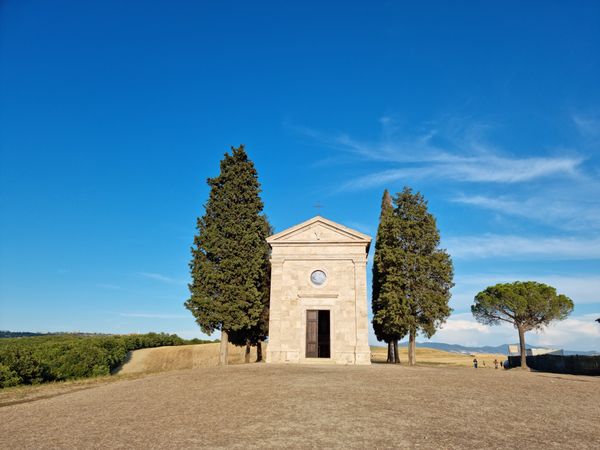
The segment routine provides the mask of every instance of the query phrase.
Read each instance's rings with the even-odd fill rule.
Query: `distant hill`
[[[419,343],[418,341],[417,345],[419,346],[441,350],[450,352],[463,353],[473,353],[508,354],[508,344],[505,344],[497,346],[484,346],[478,347],[468,346],[464,346],[456,344],[452,344],[429,342],[425,342]],[[406,345],[409,343],[405,342],[400,345]]]
[[[14,338],[23,337],[46,336],[66,335],[77,336],[109,336],[112,334],[96,333],[69,332],[48,332],[44,333],[36,332],[15,332],[4,330],[0,330],[0,338]]]
[[[468,346],[464,346],[456,344],[452,344],[429,342],[418,342],[417,345],[423,347],[458,353],[485,353],[498,354],[496,353],[507,355],[509,344],[504,344],[497,346],[484,346],[478,347]],[[600,352],[596,351],[585,351],[563,350],[565,355],[582,355],[587,356],[600,355]],[[399,345],[406,346],[408,342],[404,342]],[[533,347],[527,346],[528,349]],[[544,348],[542,347],[534,347],[537,348]]]
[[[0,338],[9,338],[22,337],[26,337],[39,336],[44,335],[43,333],[29,332],[13,332],[4,330],[0,330]]]
[[[580,351],[564,350],[563,353],[568,356],[571,355],[593,356],[597,356],[600,355],[600,352],[596,351]]]

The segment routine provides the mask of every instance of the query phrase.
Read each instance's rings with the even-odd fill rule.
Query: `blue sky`
[[[218,174],[218,163],[229,146],[244,143],[259,172],[266,212],[278,232],[316,214],[314,204],[321,201],[323,216],[375,236],[382,190],[400,191],[405,184],[425,194],[455,265],[454,314],[433,340],[474,345],[513,342],[517,337],[510,327],[485,327],[474,322],[468,309],[476,292],[495,282],[533,279],[549,283],[574,299],[577,308],[569,319],[529,338],[531,344],[600,351],[600,326],[591,319],[600,316],[600,40],[599,2],[414,2],[317,2],[273,3],[130,1],[6,1],[0,12],[0,329],[40,331],[175,332],[186,337],[202,335],[182,303],[187,297],[188,263],[196,219],[207,197],[206,178]]]

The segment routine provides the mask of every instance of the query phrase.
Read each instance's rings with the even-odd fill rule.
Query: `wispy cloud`
[[[589,238],[577,237],[528,237],[509,235],[487,234],[480,236],[474,236],[452,237],[445,239],[443,243],[454,258],[472,259],[506,257],[513,259],[526,258],[530,257],[557,260],[579,260],[600,259],[600,237]]]
[[[452,301],[455,306],[459,308],[465,308],[471,305],[476,294],[487,287],[499,283],[505,283],[517,281],[535,281],[547,284],[556,288],[559,293],[569,296],[577,305],[584,304],[596,304],[600,305],[600,275],[571,275],[549,274],[536,274],[529,272],[513,273],[500,274],[496,273],[486,274],[476,274],[464,276],[457,276],[455,280],[456,285],[453,291]]]
[[[600,312],[596,313],[570,317],[563,321],[554,322],[541,331],[527,333],[526,340],[529,345],[551,347],[572,350],[600,350],[600,328],[594,319]],[[477,322],[470,313],[453,314],[432,339],[432,341],[459,344],[471,346],[494,345],[517,342],[518,338],[516,330],[508,324],[500,326],[486,326]]]
[[[119,313],[119,316],[124,317],[134,318],[157,319],[188,319],[192,316],[188,315],[178,314],[171,314],[149,313]]]
[[[401,134],[391,118],[385,118],[381,120],[384,127],[380,140],[369,142],[361,141],[346,134],[329,135],[306,127],[294,127],[295,130],[330,147],[367,161],[392,163],[395,167],[381,171],[375,171],[356,178],[343,185],[340,190],[359,190],[375,187],[402,180],[419,180],[426,179],[447,180],[465,183],[521,183],[549,176],[564,176],[574,178],[580,176],[579,168],[583,160],[580,156],[569,154],[565,155],[521,158],[508,155],[486,142],[484,138],[485,130],[490,127],[483,124],[475,124],[442,131],[432,126],[416,134]]]
[[[504,343],[512,343],[516,338],[516,331],[509,325],[503,325],[491,327],[478,323],[474,318],[471,313],[462,313],[458,314],[453,314],[442,326],[431,339],[432,342],[440,342],[470,346],[498,345]]]
[[[406,167],[376,172],[360,177],[344,185],[343,190],[357,190],[379,186],[398,181],[404,180],[441,179],[459,182],[478,183],[517,183],[530,181],[539,178],[554,175],[576,176],[578,167],[583,160],[579,158],[562,157],[550,158],[529,158],[513,159],[491,155],[482,155],[477,157],[459,158],[455,157],[446,161],[426,160],[420,161],[429,164],[416,167]]]
[[[580,134],[585,138],[593,140],[600,138],[600,118],[596,116],[580,114],[579,113],[572,116],[573,121]]]
[[[451,199],[454,202],[469,205],[503,214],[522,217],[569,230],[600,230],[600,188],[594,196],[590,191],[589,195],[581,188],[571,195],[566,187],[562,193],[547,192],[542,195],[534,195],[528,198],[520,199],[502,196],[476,195],[459,195]]]
[[[556,322],[543,330],[538,332],[534,332],[529,341],[536,342],[536,345],[578,350],[595,350],[600,351],[600,326],[594,321],[600,314],[600,312],[595,314],[588,314],[577,317],[570,317],[562,321]],[[588,348],[579,348],[583,346]]]
[[[142,277],[170,284],[185,284],[185,281],[173,278],[159,273],[145,272],[138,272],[137,274]]]

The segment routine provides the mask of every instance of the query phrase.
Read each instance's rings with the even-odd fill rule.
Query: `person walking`
[[[474,358],[473,363],[474,368],[477,369],[478,367],[478,363],[477,358]]]

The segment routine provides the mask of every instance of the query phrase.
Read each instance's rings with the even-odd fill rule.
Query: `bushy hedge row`
[[[198,340],[186,341],[176,335],[150,333],[135,335],[91,336],[71,335],[58,335],[0,339],[0,388],[22,384],[35,384],[50,381],[58,381],[79,378],[107,375],[124,362],[128,352],[135,349],[206,342]]]

